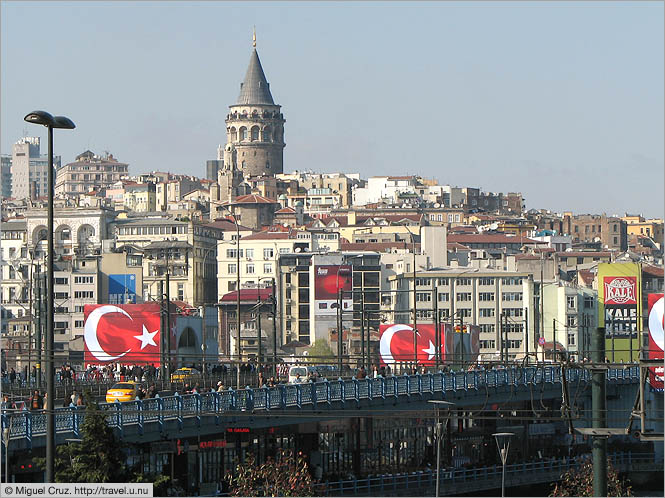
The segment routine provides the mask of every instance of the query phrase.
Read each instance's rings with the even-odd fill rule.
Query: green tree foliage
[[[294,456],[292,452],[282,450],[274,460],[270,456],[265,463],[257,466],[255,457],[251,454],[247,455],[244,463],[237,465],[235,475],[228,474],[226,479],[229,483],[231,496],[317,496],[317,486],[312,480],[305,458],[300,452]]]
[[[314,364],[324,363],[328,360],[335,358],[335,355],[326,339],[316,339],[312,346],[308,350],[307,362]]]
[[[579,468],[570,470],[564,473],[561,477],[561,481],[554,484],[553,490],[549,496],[556,497],[570,497],[574,496],[583,497],[593,497],[593,465],[591,460],[587,459]],[[620,479],[618,474],[608,459],[608,467],[607,490],[609,497],[621,497],[632,496],[630,486]]]

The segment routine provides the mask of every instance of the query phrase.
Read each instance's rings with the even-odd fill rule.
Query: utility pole
[[[592,368],[592,425],[594,429],[607,427],[606,416],[606,369],[599,367],[604,366],[605,346],[605,327],[598,327],[592,337],[591,352]],[[593,436],[592,456],[593,462],[593,490],[594,496],[607,496],[607,436]]]
[[[41,368],[42,346],[42,295],[41,288],[42,290],[40,266],[38,262],[37,267],[37,322],[36,345],[37,352],[36,359],[36,376],[37,388],[41,390]]]
[[[161,330],[160,339],[161,361],[160,376],[162,380],[162,383],[164,383],[166,378],[166,337],[167,333],[165,325],[166,322],[165,317],[165,310],[164,287],[163,282],[161,279],[158,284],[160,299],[161,303],[160,310],[160,328]]]
[[[277,366],[277,306],[276,289],[276,285],[275,278],[271,278],[272,296],[272,301],[273,323],[273,373],[276,380],[278,379]]]
[[[418,351],[417,347],[418,343],[417,336],[418,336],[417,325],[417,299],[416,276],[416,258],[415,239],[412,234],[413,248],[413,333],[414,355],[414,369],[417,369],[418,363]]]
[[[558,361],[557,339],[556,328],[556,319],[553,319],[553,337],[554,357],[554,361]]]
[[[500,314],[499,325],[499,344],[500,358],[500,362],[503,363],[504,361],[504,316],[505,312],[503,309]]]
[[[171,350],[170,338],[171,332],[171,311],[170,288],[169,254],[170,248],[168,248],[166,254],[167,267],[166,272],[166,345],[166,374],[170,381],[171,365],[171,356],[170,358]]]
[[[435,332],[435,370],[438,371],[440,363],[440,326],[438,316],[438,304],[436,284],[436,278],[432,278],[432,288],[433,310],[433,320]]]
[[[342,317],[341,313],[342,299],[342,293],[341,289],[339,285],[339,276],[337,279],[338,283],[337,288],[337,335],[338,357],[338,374],[340,378],[342,375]]]
[[[529,349],[529,339],[530,341],[528,322],[528,307],[524,307],[524,319],[525,335],[524,333],[525,341],[525,355],[527,359],[527,363],[528,361]]]
[[[262,304],[260,297],[260,288],[257,287],[257,338],[258,342],[257,365],[257,372],[261,372],[262,358],[262,340],[261,317],[261,312]]]
[[[32,346],[34,331],[33,333],[34,320],[34,316],[33,287],[34,283],[33,278],[33,265],[31,260],[30,267],[29,290],[29,309],[30,321],[28,331],[28,363],[27,380],[29,380],[31,373],[32,351]]]
[[[361,312],[360,316],[361,320],[360,322],[361,328],[361,366],[366,367],[368,371],[370,367],[369,356],[369,349],[368,352],[368,360],[366,364],[365,359],[365,330],[364,323],[365,325],[364,312],[364,292],[361,286],[360,295],[360,300]]]
[[[465,353],[464,342],[464,329],[463,316],[461,313],[459,318],[460,322],[460,369],[463,370],[464,368]]]

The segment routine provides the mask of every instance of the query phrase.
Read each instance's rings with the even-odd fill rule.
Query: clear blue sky
[[[130,173],[163,170],[205,176],[205,159],[215,159],[217,145],[225,143],[224,121],[229,105],[234,103],[249,60],[252,26],[256,24],[259,54],[276,103],[283,105],[286,122],[285,171],[299,170],[360,172],[364,176],[388,174],[418,174],[457,186],[477,186],[487,191],[522,191],[529,208],[615,214],[637,211],[649,216],[663,216],[664,133],[664,15],[662,2],[514,2],[332,3],[225,2],[2,2],[1,148],[7,154],[26,128],[29,135],[46,135],[40,128],[23,123],[23,115],[36,108],[72,117],[78,129],[56,132],[56,151],[67,163],[86,148],[101,154],[105,149],[130,165]]]

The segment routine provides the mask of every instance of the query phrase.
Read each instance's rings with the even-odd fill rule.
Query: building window
[[[441,302],[448,302],[450,301],[450,297],[449,293],[445,293],[441,292],[439,293],[438,294],[438,301]]]
[[[456,282],[457,282],[458,285],[471,285],[471,279],[469,278],[457,278]]]
[[[83,328],[84,326],[84,320],[76,320],[75,323],[75,328]]]
[[[233,264],[228,264],[227,266],[227,270],[228,274],[236,274],[237,270],[237,266],[234,262]]]
[[[513,317],[522,317],[523,315],[523,309],[521,308],[506,308],[502,311],[504,312],[504,316]]]
[[[420,292],[416,293],[416,302],[431,302],[431,293],[427,292]]]
[[[185,298],[184,293],[184,284],[182,283],[178,283],[177,286],[177,290],[178,300],[183,301],[184,301]]]
[[[93,299],[94,297],[94,292],[92,291],[75,291],[74,296],[75,299]]]
[[[568,309],[576,309],[576,297],[574,296],[567,296],[567,305]]]
[[[457,315],[458,317],[469,318],[472,316],[472,310],[469,308],[462,308],[457,310]]]
[[[495,331],[495,324],[480,324],[479,327],[479,331],[482,333],[494,333]]]
[[[567,334],[568,340],[568,345],[575,345],[575,334],[570,332]]]
[[[489,286],[494,285],[495,281],[494,282],[494,278],[480,278],[478,281],[478,285],[485,286]]]
[[[416,278],[415,283],[416,281],[416,286],[431,286],[431,279],[429,278]]]
[[[523,296],[522,292],[503,292],[502,295],[502,300],[505,301],[522,301]]]
[[[246,274],[250,275],[255,273],[255,265],[252,263],[248,263],[246,266]]]
[[[266,259],[270,259],[274,257],[274,252],[273,248],[264,248],[263,251],[263,258]]]
[[[58,277],[56,278],[55,279],[55,284],[58,285],[68,285],[68,278],[66,277]]]
[[[495,294],[491,292],[482,292],[478,294],[479,300],[480,301],[494,301],[495,299]]]
[[[584,308],[587,309],[593,308],[594,302],[594,301],[593,297],[586,297],[585,295],[584,300]]]
[[[481,318],[485,318],[494,317],[495,315],[495,309],[493,308],[479,308],[479,315]]]
[[[576,315],[567,315],[566,320],[566,326],[569,327],[575,327],[576,325],[577,319]]]
[[[263,272],[269,274],[273,272],[273,268],[272,263],[265,263],[263,266]]]
[[[502,284],[505,285],[522,285],[522,278],[520,277],[509,277],[507,278],[502,278]]]
[[[438,278],[437,281],[437,285],[448,285],[449,283],[449,282],[448,278]]]
[[[472,297],[472,295],[469,291],[469,293],[465,292],[461,292],[456,294],[456,301],[460,302],[461,301],[471,301]]]
[[[246,249],[246,255],[247,259],[253,259],[254,255],[254,250],[253,248],[250,248]],[[241,251],[241,257],[242,255],[242,249]]]

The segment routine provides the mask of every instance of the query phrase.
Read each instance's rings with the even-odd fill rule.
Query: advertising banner
[[[454,330],[450,324],[440,324],[439,328],[442,362],[458,362],[463,359],[465,363],[471,363],[477,360],[479,353],[479,327],[475,325],[465,325],[464,330]],[[381,365],[388,365],[401,362],[414,363],[414,347],[413,326],[408,324],[381,324],[380,329],[380,349]],[[419,365],[432,366],[436,364],[436,326],[432,324],[417,324],[418,335],[417,340],[417,360]]]
[[[352,290],[353,286],[351,265],[319,265],[315,267],[315,283],[314,287],[315,312],[319,315],[336,315],[338,304],[338,289],[342,290],[342,311],[351,311],[353,306]]]
[[[659,360],[663,361],[664,355],[664,314],[665,300],[663,294],[648,294],[649,316],[648,322],[649,330],[649,352],[648,356],[650,360]],[[663,393],[664,383],[664,366],[658,366],[649,368],[649,383],[653,390]]]
[[[637,360],[640,346],[639,333],[642,328],[641,319],[641,266],[636,263],[600,263],[598,269],[598,289],[599,325],[605,327],[606,346],[606,357],[614,362]]]
[[[85,363],[97,365],[112,362],[119,362],[123,364],[149,364],[158,365],[160,361],[160,307],[158,303],[114,305],[84,305],[84,341],[85,345],[84,356]]]
[[[111,304],[136,304],[136,276],[133,274],[110,274],[108,290],[109,294],[108,301]]]

